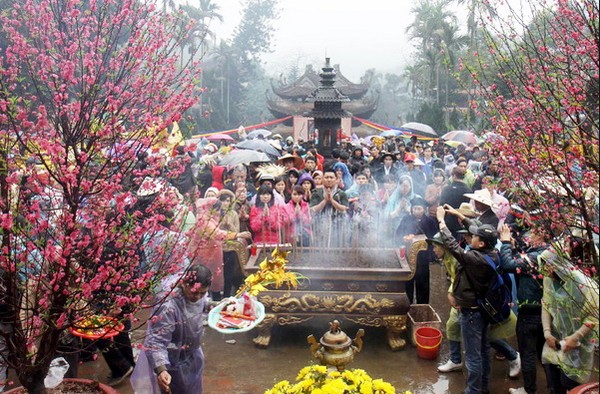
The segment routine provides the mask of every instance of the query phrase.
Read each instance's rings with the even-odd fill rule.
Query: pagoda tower
[[[342,108],[342,103],[350,101],[350,98],[342,94],[334,85],[336,81],[336,74],[333,67],[330,66],[330,58],[326,58],[326,63],[320,74],[320,86],[307,97],[307,101],[315,104],[312,110],[303,115],[314,119],[314,126],[318,131],[317,147],[320,153],[327,157],[331,156],[332,150],[339,146],[341,135],[337,130],[341,130],[341,119],[350,117],[353,115]]]
[[[282,75],[277,82],[271,79],[271,92],[267,91],[266,96],[267,107],[276,119],[290,116],[300,116],[313,109],[313,102],[309,102],[308,98],[320,85],[320,75],[314,69],[312,65],[307,65],[303,74],[294,81],[288,82]],[[354,83],[344,76],[339,65],[333,64],[333,70],[336,75],[335,86],[342,94],[351,100],[343,103],[342,108],[361,118],[368,119],[377,109],[379,97],[379,92],[370,90],[371,80],[365,80],[360,83]],[[294,121],[290,120],[284,123],[290,127]],[[358,126],[360,122],[352,121],[353,126]]]

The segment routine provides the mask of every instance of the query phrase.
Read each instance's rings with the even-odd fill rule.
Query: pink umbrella
[[[226,134],[222,134],[220,133],[218,134],[214,134],[207,137],[206,136],[207,140],[212,141],[235,141],[234,138]]]
[[[477,136],[472,132],[463,130],[454,130],[456,131],[451,131],[443,135],[444,136],[440,137],[446,141],[454,141],[461,142],[465,144],[477,144],[478,140]]]

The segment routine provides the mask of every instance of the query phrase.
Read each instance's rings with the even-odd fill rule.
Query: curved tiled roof
[[[295,102],[269,97],[267,97],[267,106],[269,110],[277,119],[291,115],[299,115],[303,116],[305,113],[309,112],[314,108],[314,104],[310,102]],[[368,119],[373,114],[377,108],[378,102],[378,98],[373,99],[353,100],[352,101],[342,103],[341,108],[360,118]]]
[[[303,100],[320,86],[320,75],[309,65],[305,68],[305,73],[292,83],[284,83],[281,80],[279,86],[271,79],[271,86],[274,93],[281,98],[293,100]],[[339,65],[334,65],[334,70],[337,76],[335,86],[343,95],[353,99],[360,99],[367,93],[370,86],[370,82],[357,84],[353,83],[341,74]]]

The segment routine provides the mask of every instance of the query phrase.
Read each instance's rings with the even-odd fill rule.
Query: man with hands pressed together
[[[323,179],[323,188],[318,188],[313,191],[310,200],[310,206],[313,211],[318,214],[324,215],[328,214],[334,217],[339,217],[344,215],[348,209],[349,205],[348,198],[344,191],[340,190],[337,186],[337,175],[332,169],[324,170]]]

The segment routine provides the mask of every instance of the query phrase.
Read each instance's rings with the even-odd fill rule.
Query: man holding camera
[[[488,264],[485,255],[491,257],[494,261],[498,261],[498,256],[494,247],[497,243],[498,233],[492,225],[470,226],[469,231],[472,235],[470,245],[472,250],[466,251],[460,247],[445,223],[446,212],[450,206],[439,206],[436,213],[443,242],[447,249],[457,260],[459,264],[452,295],[448,297],[453,308],[459,309],[462,338],[465,354],[466,367],[468,372],[465,394],[484,393],[489,392],[489,377],[490,373],[489,346],[487,335],[489,323],[477,304],[478,294],[485,294],[497,275],[494,269]]]

